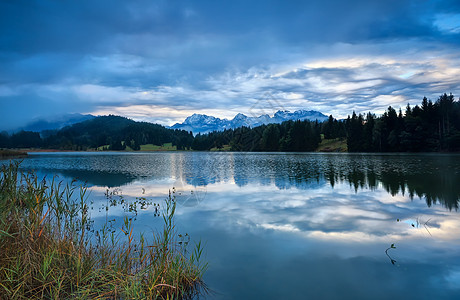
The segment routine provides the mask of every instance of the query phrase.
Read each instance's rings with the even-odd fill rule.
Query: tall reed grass
[[[173,194],[169,193],[163,213],[164,227],[162,231],[152,233],[152,237],[146,238],[144,234],[134,238],[132,220],[126,217],[118,235],[104,226],[100,230],[92,232],[86,188],[73,183],[65,185],[53,179],[49,181],[38,179],[34,173],[20,173],[18,162],[2,166],[0,177],[0,298],[5,299],[174,299],[192,298],[207,290],[201,278],[207,266],[200,261],[203,249],[201,243],[197,243],[192,251],[186,252],[181,239],[175,230],[174,219],[176,205]]]

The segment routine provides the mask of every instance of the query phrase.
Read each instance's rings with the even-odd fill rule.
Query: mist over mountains
[[[22,130],[26,131],[41,132],[47,130],[59,130],[67,126],[86,121],[95,118],[95,116],[89,114],[85,115],[76,113],[72,114],[67,114],[53,117],[47,119],[43,118],[34,120],[26,124],[26,125],[13,130],[13,132],[17,132]]]
[[[203,134],[215,131],[222,131],[228,129],[235,129],[243,126],[253,128],[262,125],[273,123],[280,123],[291,120],[307,120],[314,121],[318,120],[320,122],[327,120],[328,117],[320,112],[311,110],[310,111],[304,110],[298,110],[294,112],[286,111],[278,111],[272,116],[267,114],[258,116],[249,116],[239,113],[231,120],[219,118],[202,114],[194,114],[186,118],[183,123],[177,123],[169,128],[190,131],[195,135],[199,133]]]

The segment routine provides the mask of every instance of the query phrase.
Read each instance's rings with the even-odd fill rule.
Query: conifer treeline
[[[214,148],[236,151],[288,151],[299,152],[314,151],[321,141],[321,133],[326,139],[347,138],[348,152],[411,152],[460,151],[460,100],[456,102],[453,95],[442,94],[434,103],[425,97],[420,106],[411,107],[407,105],[404,114],[400,108],[399,112],[390,106],[382,116],[378,117],[371,113],[364,115],[354,113],[345,120],[339,121],[330,116],[328,120],[322,123],[307,121],[287,121],[280,124],[263,125],[255,128],[243,127],[193,136],[191,132],[169,129],[160,125],[143,122],[136,122],[126,118],[115,116],[103,116],[67,127],[58,131],[49,131],[40,133],[23,131],[10,136],[5,132],[0,134],[0,148],[51,148],[67,150],[83,150],[105,146],[105,150],[123,150],[129,147],[134,150],[140,150],[140,145],[148,144],[161,145],[169,142],[179,150],[210,150]]]
[[[369,113],[365,116],[361,115],[356,115],[355,113],[344,122],[346,133],[349,152],[424,152],[447,151],[460,151],[460,101],[455,101],[453,95],[442,94],[435,103],[425,97],[422,101],[421,106],[417,105],[414,108],[407,105],[404,114],[401,109],[398,112],[390,106],[382,116],[377,118],[374,114]]]
[[[460,100],[456,102],[453,95],[442,94],[434,103],[425,97],[420,105],[413,107],[407,105],[405,113],[400,108],[399,112],[390,106],[381,117],[377,117],[372,112],[365,115],[354,113],[345,120],[339,121],[330,116],[328,120],[320,124],[308,121],[290,121],[279,124],[265,125],[251,129],[246,127],[203,135],[196,135],[192,145],[192,149],[199,150],[208,150],[214,147],[219,148],[226,144],[230,144],[230,149],[236,151],[290,151],[299,152],[316,150],[321,139],[319,134],[323,134],[325,139],[346,138],[349,152],[413,152],[460,151]]]
[[[318,146],[321,140],[321,123],[308,121],[287,121],[280,124],[271,124],[259,126],[254,128],[244,127],[226,130],[222,132],[214,132],[204,135],[198,134],[195,138],[192,145],[192,149],[197,150],[209,150],[213,148],[223,148],[225,145],[229,145],[231,151],[261,151],[265,152],[282,151],[303,152],[314,151]]]

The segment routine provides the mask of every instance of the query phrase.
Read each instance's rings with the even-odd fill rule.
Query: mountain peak
[[[245,115],[241,113],[239,113],[231,120],[239,120],[246,119],[249,118]]]
[[[216,117],[203,114],[197,114],[195,113],[185,119],[183,123],[176,123],[170,128],[191,131],[195,134],[201,133],[202,134],[208,133],[214,131],[220,131],[228,129],[233,129],[244,126],[249,127],[255,127],[271,123],[280,123],[291,120],[299,120],[324,121],[328,119],[327,116],[318,111],[310,110],[298,110],[292,113],[286,110],[283,111],[279,110],[271,117],[267,114],[256,116],[251,116],[249,117],[239,112],[232,120],[222,119]]]

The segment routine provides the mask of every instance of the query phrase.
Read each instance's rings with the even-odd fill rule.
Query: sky
[[[419,104],[424,96],[434,101],[443,93],[453,93],[457,100],[460,93],[460,0],[395,0],[245,1],[184,1],[58,0],[52,1],[0,0],[0,130],[10,130],[40,118],[52,119],[60,115],[71,113],[102,115],[112,114],[170,126],[196,112],[222,118],[232,118],[238,113],[255,116],[265,113],[272,114],[278,110],[315,110],[342,119],[353,112],[382,114],[389,105],[396,108]]]

